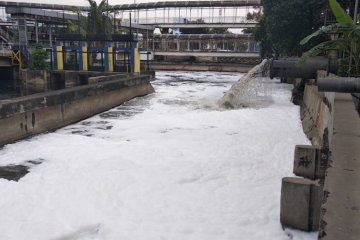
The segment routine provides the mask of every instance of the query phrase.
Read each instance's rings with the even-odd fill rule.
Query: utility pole
[[[354,24],[356,25],[357,24],[357,20],[359,19],[357,19],[359,4],[359,0],[356,0],[355,4],[354,15]]]
[[[109,7],[108,9],[109,5],[108,0],[107,1],[106,5],[107,9],[107,18],[109,15]]]

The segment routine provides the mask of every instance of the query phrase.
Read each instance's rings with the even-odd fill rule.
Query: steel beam
[[[174,23],[170,24],[154,24],[155,27],[164,28],[254,28],[258,25],[255,23],[226,23],[220,24],[212,23],[200,24],[202,23],[192,24],[179,24]]]
[[[190,51],[178,52],[174,51],[170,52],[170,51],[165,52],[159,51],[154,51],[154,55],[161,56],[185,56],[204,57],[240,57],[255,58],[259,58],[261,54],[254,52],[234,52],[226,51],[220,52],[222,51],[214,52],[210,52]]]

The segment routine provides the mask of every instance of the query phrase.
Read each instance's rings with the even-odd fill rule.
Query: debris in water
[[[44,160],[40,158],[38,159],[25,161],[23,164],[15,165],[12,164],[7,166],[0,166],[0,178],[6,179],[12,181],[17,181],[29,173],[29,170],[32,166],[41,164],[43,161]]]

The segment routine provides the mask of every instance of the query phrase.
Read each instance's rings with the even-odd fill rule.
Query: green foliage
[[[90,12],[88,13],[87,26],[87,33],[90,34],[97,34],[110,35],[111,31],[111,19],[106,15],[106,11],[108,10],[107,0],[103,0],[98,4],[93,0],[87,0],[90,5]]]
[[[338,23],[350,24],[354,21],[353,20],[340,5],[336,0],[329,0],[329,4],[334,15],[335,16]]]
[[[303,54],[299,61],[299,63],[305,62],[308,58],[322,54],[326,54],[330,51],[336,50],[339,54],[340,58],[338,62],[339,75],[360,76],[360,26],[355,24],[352,19],[340,5],[336,0],[329,0],[330,5],[333,13],[336,18],[338,23],[333,24],[322,28],[309,35],[299,43],[303,45],[307,44],[319,36],[326,35],[338,35],[338,38],[334,38],[325,42],[320,43]]]
[[[260,10],[250,13],[251,12],[247,13],[246,19],[252,21],[252,20],[259,21],[260,21],[260,20],[262,17],[263,16],[261,10],[259,9]]]
[[[32,70],[46,70],[49,68],[49,64],[46,61],[48,57],[48,54],[41,44],[37,44],[32,51],[30,61],[29,68]]]
[[[263,57],[297,56],[301,54],[303,49],[299,44],[300,40],[321,26],[322,22],[320,17],[326,4],[326,0],[308,0],[305,4],[303,0],[276,0],[262,0],[263,10],[263,15],[260,20],[259,25],[254,32],[255,39],[261,42],[261,53]]]
[[[90,10],[87,16],[82,16],[80,11],[76,8],[73,9],[73,11],[79,14],[80,22],[76,21],[68,21],[68,28],[69,32],[74,33],[78,33],[84,36],[87,34],[98,34],[110,36],[112,29],[112,21],[113,23],[112,17],[108,14],[106,14],[108,10],[107,0],[103,0],[98,4],[93,0],[87,0],[90,6]]]
[[[349,24],[340,23],[336,23],[331,25],[321,27],[321,28],[303,39],[300,42],[301,45],[304,45],[310,42],[310,40],[314,39],[314,38],[325,34],[338,33],[343,32],[348,30]]]
[[[79,34],[83,36],[85,36],[87,32],[86,30],[87,26],[87,18],[80,16],[80,25],[78,21],[74,21],[70,20],[68,23],[68,31],[71,33],[75,33]]]

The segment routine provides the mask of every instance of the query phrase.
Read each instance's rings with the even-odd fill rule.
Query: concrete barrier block
[[[280,220],[283,225],[286,226],[305,231],[314,231],[318,230],[319,226],[319,219],[321,202],[322,192],[322,188],[314,181],[308,179],[300,178],[288,177],[282,178],[281,201]]]
[[[319,147],[308,145],[295,145],[294,161],[294,165],[293,172],[295,175],[311,179],[313,180],[318,179],[323,179],[325,176],[325,172],[327,167],[328,161],[328,151],[324,149],[320,149]]]

